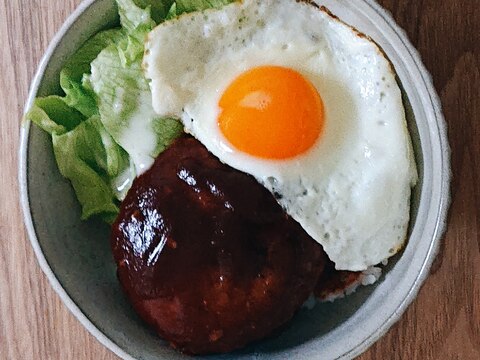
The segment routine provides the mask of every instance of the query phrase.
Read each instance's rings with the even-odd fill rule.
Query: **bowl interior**
[[[342,19],[369,35],[382,46],[394,64],[403,85],[408,121],[416,156],[420,178],[412,199],[412,223],[409,242],[403,254],[390,261],[381,279],[375,286],[363,287],[351,296],[335,302],[318,305],[312,310],[301,310],[287,329],[278,336],[229,355],[207,357],[212,359],[235,358],[276,359],[297,357],[327,359],[353,355],[377,338],[390,326],[400,306],[406,301],[424,268],[425,261],[431,254],[432,234],[426,234],[427,215],[429,211],[433,168],[424,166],[432,155],[429,124],[422,96],[417,89],[401,44],[395,45],[385,32],[379,16],[367,2],[354,2],[329,0],[321,2]],[[31,240],[38,243],[49,266],[65,291],[78,308],[76,316],[84,316],[92,323],[87,326],[97,328],[116,345],[111,350],[118,351],[117,346],[136,359],[182,359],[186,357],[170,349],[137,317],[123,295],[116,277],[114,262],[110,252],[108,226],[96,221],[80,222],[80,209],[70,185],[58,172],[48,135],[33,126],[25,135],[27,192],[31,217],[36,237]],[[65,61],[87,38],[101,29],[118,23],[114,0],[96,0],[85,5],[85,10],[71,25],[55,48],[41,76],[37,94],[33,88],[32,96],[41,96],[60,92],[58,81],[59,72]]]

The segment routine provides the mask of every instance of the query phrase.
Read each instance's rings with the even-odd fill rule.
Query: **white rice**
[[[348,286],[344,289],[330,294],[323,298],[317,299],[321,302],[332,302],[338,299],[343,298],[355,292],[360,285],[365,286],[371,285],[380,279],[382,273],[382,269],[376,266],[372,266],[367,269],[363,271],[358,280]]]
[[[313,309],[318,302],[332,302],[338,299],[343,298],[355,292],[359,286],[367,286],[372,285],[379,280],[382,274],[382,269],[378,266],[371,266],[361,273],[359,279],[345,288],[335,292],[333,292],[322,298],[317,298],[312,294],[306,301],[303,305],[303,307],[309,310]],[[388,260],[384,260],[382,263],[384,266],[388,264]]]

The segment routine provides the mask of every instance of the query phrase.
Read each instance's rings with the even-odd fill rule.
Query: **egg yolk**
[[[314,86],[307,79],[297,72],[288,68],[277,66],[261,66],[249,70],[242,74],[232,82],[223,94],[219,102],[220,112],[218,119],[218,124],[225,138],[236,148],[253,156],[270,159],[285,159],[297,156],[305,152],[312,147],[319,137],[324,127],[324,112],[322,99]]]

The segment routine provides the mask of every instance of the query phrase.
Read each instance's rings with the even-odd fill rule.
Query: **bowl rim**
[[[373,332],[362,342],[339,358],[354,358],[360,355],[384,335],[402,316],[409,306],[415,299],[430,273],[432,265],[440,249],[440,245],[447,228],[447,216],[451,201],[451,192],[450,185],[452,176],[450,162],[452,156],[447,134],[447,125],[443,114],[441,101],[435,89],[431,75],[425,66],[418,51],[410,41],[406,32],[396,22],[391,14],[374,0],[364,0],[365,4],[371,8],[389,26],[397,38],[407,51],[416,68],[415,70],[424,87],[433,111],[438,135],[438,142],[441,147],[439,152],[441,172],[440,177],[440,198],[431,242],[418,274],[409,290],[397,308],[382,324],[377,330]]]
[[[440,153],[440,166],[442,170],[440,181],[440,193],[441,197],[433,231],[433,236],[428,251],[417,276],[412,285],[395,311],[389,315],[381,325],[361,342],[338,358],[350,359],[360,355],[385,334],[402,315],[415,298],[429,274],[430,269],[439,249],[442,238],[446,230],[447,215],[451,200],[450,195],[451,170],[450,165],[450,148],[448,143],[446,123],[442,112],[440,99],[434,87],[432,79],[424,65],[418,52],[410,42],[405,32],[395,21],[390,13],[373,0],[363,0],[364,4],[377,14],[391,29],[397,38],[407,51],[408,55],[416,66],[415,70],[429,99],[435,117],[439,143],[443,149]],[[28,184],[28,153],[30,121],[23,121],[20,133],[20,142],[18,152],[18,175],[20,195],[20,203],[28,236],[39,264],[54,290],[68,309],[78,320],[99,342],[121,358],[127,360],[137,360],[95,326],[68,294],[59,281],[49,264],[43,252],[37,237],[30,207]],[[97,0],[83,0],[69,16],[52,39],[38,66],[30,87],[28,96],[24,109],[24,114],[33,105],[48,64],[64,36],[87,9],[91,7]]]
[[[41,269],[46,276],[49,282],[54,290],[68,309],[90,334],[94,336],[99,342],[121,358],[127,360],[136,360],[95,326],[68,294],[61,284],[51,268],[43,252],[37,237],[30,207],[28,184],[28,153],[29,137],[31,122],[23,119],[20,134],[20,144],[18,154],[18,175],[20,194],[20,201],[25,225],[29,239]],[[24,115],[33,104],[42,81],[48,64],[52,56],[61,42],[64,36],[86,10],[94,4],[97,0],[83,0],[71,14],[67,18],[60,28],[53,37],[40,61],[36,72],[31,83],[26,103],[24,109]]]

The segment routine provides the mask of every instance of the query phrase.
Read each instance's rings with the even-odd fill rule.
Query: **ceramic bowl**
[[[354,294],[336,302],[318,305],[312,310],[301,310],[287,329],[278,336],[232,354],[207,357],[213,359],[348,359],[359,355],[384,334],[401,315],[414,298],[428,274],[444,229],[449,197],[449,150],[439,101],[429,76],[418,55],[403,32],[386,12],[372,0],[328,0],[319,1],[342,19],[370,36],[381,45],[393,63],[404,89],[404,96],[420,179],[412,198],[412,217],[408,244],[402,254],[388,264],[380,281],[373,286],[361,288]],[[56,291],[70,310],[89,331],[102,343],[123,359],[182,359],[187,358],[169,348],[134,313],[123,295],[116,277],[114,264],[109,247],[109,228],[100,222],[80,220],[80,208],[69,183],[60,176],[55,163],[49,136],[34,126],[25,122],[21,135],[19,174],[22,205],[29,237],[42,268]],[[69,18],[55,37],[42,60],[32,85],[26,109],[30,107],[35,97],[59,93],[59,72],[65,62],[85,40],[100,30],[119,24],[114,0],[86,0]]]

